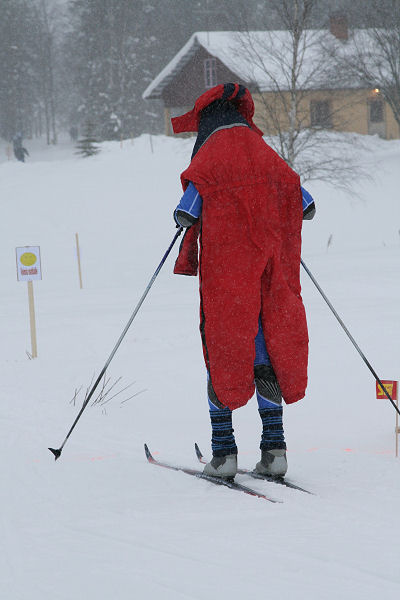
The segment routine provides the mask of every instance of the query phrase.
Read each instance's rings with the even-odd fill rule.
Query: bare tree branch
[[[119,377],[111,384],[111,377],[109,377],[105,374],[102,381],[100,389],[91,404],[91,406],[103,406],[107,404],[112,400],[123,393],[134,385],[135,382],[130,383],[121,389],[116,388],[123,378]],[[70,402],[71,404],[75,405],[83,388],[83,385],[76,389],[73,397]],[[90,383],[87,387],[84,394],[83,403],[85,403],[92,386],[95,375],[93,375]],[[147,390],[143,389],[128,397],[120,401],[121,405],[126,403],[126,402]],[[109,395],[114,390],[115,394]]]
[[[333,59],[335,66],[332,72],[332,77],[341,78],[349,82],[357,82],[367,88],[378,88],[381,96],[389,105],[400,128],[400,0],[391,0],[384,2],[374,0],[367,10],[367,20],[372,21],[371,14],[380,25],[352,32],[350,43],[343,46],[338,42],[333,41],[324,47],[327,56]]]
[[[243,31],[236,33],[234,45],[230,50],[243,67],[243,77],[255,94],[256,102],[261,109],[257,111],[259,121],[269,143],[300,176],[303,182],[312,179],[322,179],[346,189],[350,189],[357,177],[366,176],[366,171],[358,160],[359,153],[354,152],[355,136],[331,134],[328,123],[312,126],[310,118],[310,98],[313,90],[322,90],[328,98],[332,84],[331,61],[327,61],[327,54],[321,51],[322,41],[327,31],[311,29],[313,11],[316,6],[316,0],[273,0],[273,5],[283,29],[279,31]],[[353,98],[330,108],[331,127],[346,130],[344,117],[345,109],[354,104]],[[340,149],[335,156],[332,151],[333,146],[337,151],[339,141],[345,147],[349,145],[348,151]]]

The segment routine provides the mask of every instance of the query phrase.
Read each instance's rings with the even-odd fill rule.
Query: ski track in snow
[[[375,381],[304,272],[301,278],[310,331],[309,386],[305,400],[284,409],[290,480],[316,493],[312,496],[242,475],[236,480],[284,502],[274,504],[147,464],[142,445],[147,441],[156,458],[198,469],[194,441],[209,456],[209,427],[204,370],[198,326],[198,285],[196,279],[172,276],[175,247],[108,370],[113,380],[122,376],[120,388],[133,383],[132,388],[103,407],[88,406],[56,464],[46,447],[61,444],[77,413],[83,394],[74,406],[71,401],[77,388],[86,388],[101,369],[175,233],[171,214],[180,196],[179,175],[189,159],[193,141],[153,137],[153,154],[147,134],[131,142],[104,144],[100,155],[84,160],[75,156],[68,141],[48,150],[41,142],[26,143],[32,158],[25,164],[5,160],[4,145],[0,145],[3,214],[0,239],[0,315],[2,382],[0,489],[0,598],[6,600],[129,600],[191,600],[263,598],[322,600],[397,600],[400,593],[399,553],[400,460],[394,457],[395,413],[389,402],[375,399]],[[371,166],[372,180],[357,183],[358,198],[321,183],[306,185],[317,201],[317,216],[303,227],[303,258],[381,379],[399,379],[400,206],[398,201],[400,142],[369,139],[371,152],[364,157]],[[28,361],[30,346],[26,284],[16,282],[15,246],[41,245],[43,281],[34,283],[39,358]],[[233,416],[241,466],[249,468],[258,460],[260,425],[255,399]],[[80,236],[84,290],[79,290],[74,233]],[[123,397],[145,390],[124,404]]]

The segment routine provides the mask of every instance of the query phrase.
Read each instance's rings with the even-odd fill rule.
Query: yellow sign
[[[383,384],[387,392],[392,399],[397,401],[398,395],[398,382],[394,380],[382,380],[382,384]],[[383,389],[380,384],[376,380],[376,395],[377,399],[384,399],[387,397]]]
[[[16,247],[17,271],[17,277],[18,281],[29,281],[40,280],[42,277],[41,271],[40,248],[41,247],[35,246]]]
[[[34,265],[37,261],[37,256],[31,252],[26,252],[20,256],[20,262],[25,266],[30,266]]]
[[[385,386],[385,388],[389,394],[390,395],[392,396],[393,392],[393,383],[386,383]],[[384,392],[381,386],[379,384],[379,395],[383,397],[384,396],[385,396]]]

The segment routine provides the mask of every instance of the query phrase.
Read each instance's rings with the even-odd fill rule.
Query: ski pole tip
[[[61,449],[58,449],[48,448],[52,453],[54,456],[56,461],[61,455]]]
[[[144,447],[146,457],[149,462],[153,462],[154,460],[154,459],[146,443],[145,442]]]
[[[203,456],[197,443],[195,443],[195,450],[197,457],[199,460],[203,459]]]

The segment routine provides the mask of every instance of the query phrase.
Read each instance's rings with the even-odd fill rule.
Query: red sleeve
[[[174,274],[178,274],[192,276],[196,276],[198,272],[198,238],[200,231],[200,222],[198,222],[187,230],[181,243],[178,257],[175,263]]]

